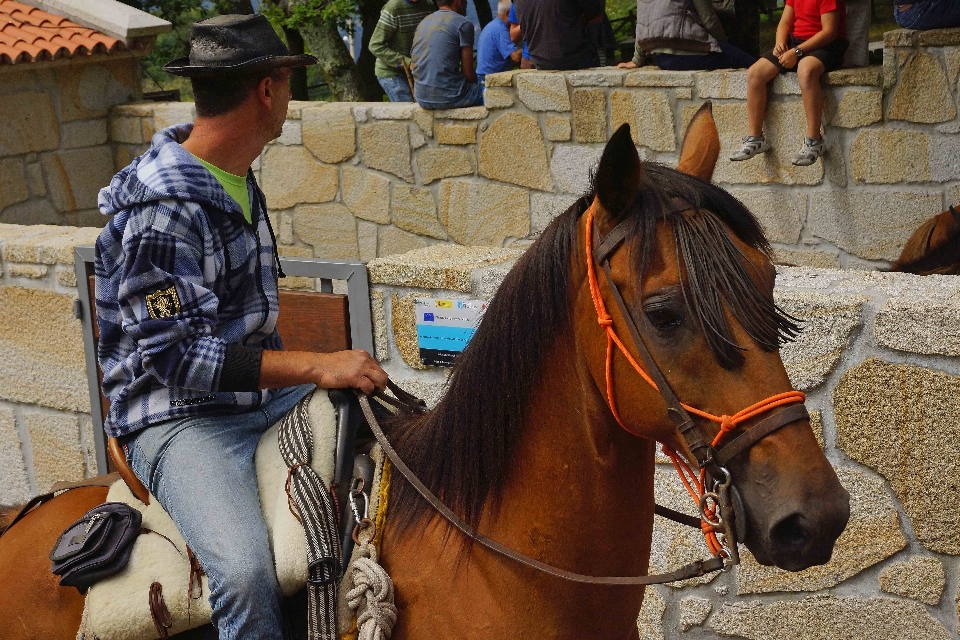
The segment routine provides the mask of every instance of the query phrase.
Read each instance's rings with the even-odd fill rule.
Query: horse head
[[[889,271],[910,273],[921,275],[939,274],[946,275],[960,275],[960,211],[952,205],[949,209],[922,223],[907,241],[898,259],[891,267]]]
[[[592,284],[580,288],[574,307],[576,334],[597,388],[605,396],[616,428],[661,442],[693,466],[706,467],[705,490],[730,475],[739,537],[761,563],[795,571],[827,562],[849,516],[849,497],[816,441],[799,393],[794,392],[777,350],[800,331],[794,320],[776,306],[773,296],[775,272],[763,232],[756,220],[737,200],[709,182],[720,148],[709,105],[704,106],[689,126],[679,165],[685,173],[641,162],[626,124],[618,130],[606,146],[595,176],[593,204],[578,222],[578,273]],[[758,428],[738,451],[724,458],[723,447],[763,422],[772,429]],[[699,432],[703,442],[681,436],[678,429]]]

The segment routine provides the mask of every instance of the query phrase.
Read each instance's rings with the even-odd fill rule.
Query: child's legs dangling
[[[797,66],[798,78],[806,116],[807,126],[806,137],[814,139],[821,139],[821,121],[823,109],[823,94],[820,81],[825,69],[823,62],[814,56],[801,58]]]
[[[780,73],[776,65],[764,58],[760,58],[749,69],[747,73],[747,103],[749,128],[748,132],[750,136],[761,136],[763,131],[763,124],[767,103],[767,84]]]

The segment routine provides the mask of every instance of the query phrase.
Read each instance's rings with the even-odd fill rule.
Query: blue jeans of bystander
[[[390,102],[413,102],[414,100],[410,90],[409,84],[406,78],[400,76],[388,78],[377,77],[377,79],[389,98]]]
[[[253,455],[263,432],[278,421],[315,387],[311,384],[283,389],[268,405],[245,413],[229,415],[201,416],[169,421],[146,428],[123,442],[131,468],[169,514],[208,576],[214,625],[218,628],[220,640],[275,640],[282,637],[281,596],[265,523],[261,511]]]
[[[483,87],[478,83],[474,83],[466,82],[467,90],[463,96],[457,100],[449,102],[437,102],[418,100],[418,102],[422,108],[430,110],[459,108],[466,107],[479,106],[483,104]]]
[[[900,4],[894,4],[894,16],[897,23],[900,27],[907,29],[924,30],[955,27],[960,26],[960,3],[956,0],[916,0],[907,9],[903,9]]]

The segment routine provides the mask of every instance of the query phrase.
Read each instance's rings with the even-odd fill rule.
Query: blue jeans
[[[698,70],[709,70],[733,68],[748,68],[758,59],[753,56],[730,44],[723,42],[718,42],[722,52],[713,52],[702,55],[653,54],[654,62],[660,69],[675,71]]]
[[[418,104],[423,108],[428,110],[449,109],[467,107],[479,106],[483,104],[483,87],[478,83],[473,83],[467,82],[465,86],[467,89],[463,96],[455,100],[446,102],[417,100]]]
[[[907,9],[902,9],[899,4],[894,4],[894,16],[897,23],[901,28],[921,30],[956,27],[960,26],[960,4],[955,0],[917,0]]]
[[[260,506],[254,459],[254,454],[262,433],[278,421],[314,388],[313,384],[282,389],[266,406],[240,414],[193,417],[165,422],[146,428],[124,442],[128,462],[135,473],[169,514],[208,576],[213,623],[219,631],[219,640],[276,640],[283,637],[281,597],[267,531]]]
[[[408,81],[405,77],[395,77],[387,78],[377,77],[377,79],[389,98],[390,102],[414,102],[413,97],[411,93]]]

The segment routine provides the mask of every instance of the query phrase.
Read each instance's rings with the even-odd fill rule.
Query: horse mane
[[[960,274],[960,213],[952,205],[948,210],[924,222],[909,238],[901,254],[889,271],[909,273],[920,275],[940,274],[955,275]],[[936,232],[938,238],[933,238]]]
[[[6,506],[0,505],[0,535],[3,535],[19,512],[19,508],[14,506]]]
[[[577,250],[578,220],[594,200],[595,186],[552,222],[510,271],[492,300],[477,331],[453,369],[445,394],[433,410],[417,417],[401,416],[386,423],[386,433],[405,462],[435,494],[472,526],[477,527],[487,498],[498,499],[519,438],[532,392],[539,383],[547,353],[571,323],[574,292],[571,258]],[[672,222],[688,281],[684,292],[716,358],[724,367],[733,368],[743,361],[742,348],[736,345],[723,311],[725,303],[746,331],[765,350],[775,350],[799,330],[779,309],[742,264],[746,260],[731,239],[727,228],[743,242],[769,256],[770,248],[756,219],[740,202],[715,185],[662,166],[648,163],[643,166],[638,197],[623,215],[634,219],[632,254],[638,257],[636,270],[642,278],[656,248],[657,223],[661,220]],[[422,521],[432,511],[407,481],[392,485],[389,510],[402,531]],[[696,207],[696,213],[677,214],[667,204],[678,196]]]

